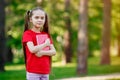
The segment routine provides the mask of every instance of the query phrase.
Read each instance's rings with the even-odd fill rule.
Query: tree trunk
[[[101,63],[102,65],[109,64],[110,64],[110,40],[111,26],[110,22],[111,18],[111,1],[109,0],[103,0],[104,7],[103,8],[104,15],[103,16],[103,25],[102,38],[102,46],[101,50],[102,48],[101,53]]]
[[[79,5],[80,16],[79,20],[80,22],[78,32],[78,49],[77,64],[77,72],[78,76],[80,74],[86,74],[87,72],[87,63],[88,49],[88,37],[87,30],[88,16],[88,0],[80,0],[80,7]]]
[[[72,52],[71,39],[71,26],[70,13],[70,7],[69,9],[70,5],[69,7],[70,3],[70,0],[65,0],[65,11],[67,15],[65,17],[65,26],[67,30],[64,35],[64,47],[65,59],[66,63],[67,63],[71,62],[72,58]]]
[[[6,46],[5,43],[6,45],[5,34],[5,4],[4,0],[0,0],[0,72],[6,70],[4,69],[5,61],[5,50]]]
[[[13,61],[13,55],[12,48],[11,47],[7,47],[7,52],[8,50],[7,55],[7,62],[12,63]]]

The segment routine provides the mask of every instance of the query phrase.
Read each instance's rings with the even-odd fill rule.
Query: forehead
[[[33,16],[45,16],[45,12],[41,10],[37,10],[33,11]]]

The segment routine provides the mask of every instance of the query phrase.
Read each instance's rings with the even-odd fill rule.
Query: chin
[[[41,28],[43,26],[41,25],[37,25],[36,28]]]

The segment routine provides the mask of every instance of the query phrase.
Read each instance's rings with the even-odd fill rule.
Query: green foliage
[[[21,41],[21,39],[24,27],[24,17],[26,13],[26,11],[31,9],[37,6],[40,6],[47,12],[49,19],[50,30],[53,40],[55,46],[57,51],[57,56],[53,59],[57,61],[57,59],[60,60],[61,56],[63,53],[63,41],[64,41],[63,37],[65,30],[66,32],[65,23],[65,16],[68,15],[70,16],[72,28],[71,33],[72,33],[71,38],[72,36],[72,46],[74,55],[76,56],[77,50],[77,38],[79,22],[79,0],[71,0],[69,9],[70,13],[69,14],[65,12],[65,0],[55,0],[51,1],[47,0],[41,0],[43,1],[41,4],[41,5],[36,2],[37,1],[31,0],[11,0],[10,4],[6,7],[6,32],[7,38],[11,37],[12,38],[8,39],[8,45],[10,46],[19,50],[22,48]],[[88,24],[88,32],[89,50],[89,54],[90,56],[94,56],[94,54],[96,51],[100,52],[101,42],[101,35],[103,19],[103,4],[101,0],[90,0],[88,6],[88,17],[89,15]],[[120,11],[119,7],[120,3],[119,0],[112,0],[112,14],[111,18],[112,34],[111,38],[113,43],[115,41],[118,34],[120,34],[119,32],[120,28],[119,19],[120,21],[120,15],[119,17]],[[117,25],[118,29],[116,27]],[[59,39],[60,37],[60,41]]]
[[[120,33],[119,31],[120,29],[120,22],[119,24],[120,20],[120,11],[119,7],[120,5],[120,1],[115,0],[117,1],[112,0],[112,12],[111,13],[112,17],[111,15],[112,19],[111,23],[112,27],[112,41],[114,41]]]
[[[94,56],[94,52],[97,50],[100,50],[101,36],[102,22],[102,15],[103,17],[102,12],[102,5],[101,7],[102,4],[100,0],[94,1],[96,0],[91,0],[89,3],[89,8],[88,13],[89,17],[88,24],[88,28],[89,42],[89,56]]]

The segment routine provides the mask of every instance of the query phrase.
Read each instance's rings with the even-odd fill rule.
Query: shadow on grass
[[[76,67],[77,67],[76,63],[72,63],[65,65],[63,65],[53,66],[52,71],[50,75],[50,80],[60,79],[65,78],[78,77],[83,77],[87,76],[85,77],[91,76],[95,76],[107,74],[118,73],[120,73],[120,68],[119,70],[120,66],[120,58],[114,59],[113,60],[111,65],[106,65],[102,66],[104,65],[99,65],[99,61],[98,60],[94,58],[95,59],[89,59],[88,70],[88,74],[87,74],[83,76],[79,75],[79,76],[76,74]],[[26,74],[25,68],[24,64],[20,64],[15,65],[8,65],[4,68],[6,68],[6,72],[4,72],[0,73],[0,80],[25,80]]]
[[[50,80],[53,80],[63,78],[75,77],[76,75],[76,71],[75,67],[53,67],[52,72],[50,75]]]
[[[64,78],[77,77],[85,77],[96,76],[103,75],[107,74],[120,73],[120,69],[118,68],[120,68],[120,64],[116,64],[106,65],[101,65],[97,63],[92,62],[94,63],[92,64],[91,62],[88,66],[88,73],[85,75],[77,75],[76,72],[76,67],[77,69],[76,63],[71,63],[74,65],[72,66],[67,66],[69,65],[64,66],[60,67],[62,66],[54,67],[53,68],[52,73],[50,77],[51,79],[50,80],[60,79]]]
[[[25,70],[8,70],[4,72],[1,72],[0,75],[0,80],[26,80],[25,77]]]
[[[119,70],[120,66],[120,65],[116,65],[110,66],[109,65],[103,66],[98,65],[100,66],[95,65],[97,66],[90,66],[88,69],[88,74],[84,75],[77,75],[76,72],[76,67],[55,67],[53,68],[53,72],[50,77],[50,80],[54,80],[58,79],[58,80],[66,78],[71,78],[86,77],[90,77],[99,76],[103,76],[109,74],[107,75],[111,74],[118,73],[120,74],[120,68]],[[120,79],[109,79],[112,80],[120,80]]]
[[[11,63],[13,64],[6,64],[5,69],[7,71],[3,72],[0,72],[0,80],[27,80],[25,79],[26,71],[25,73],[25,68],[24,64],[15,64]]]

